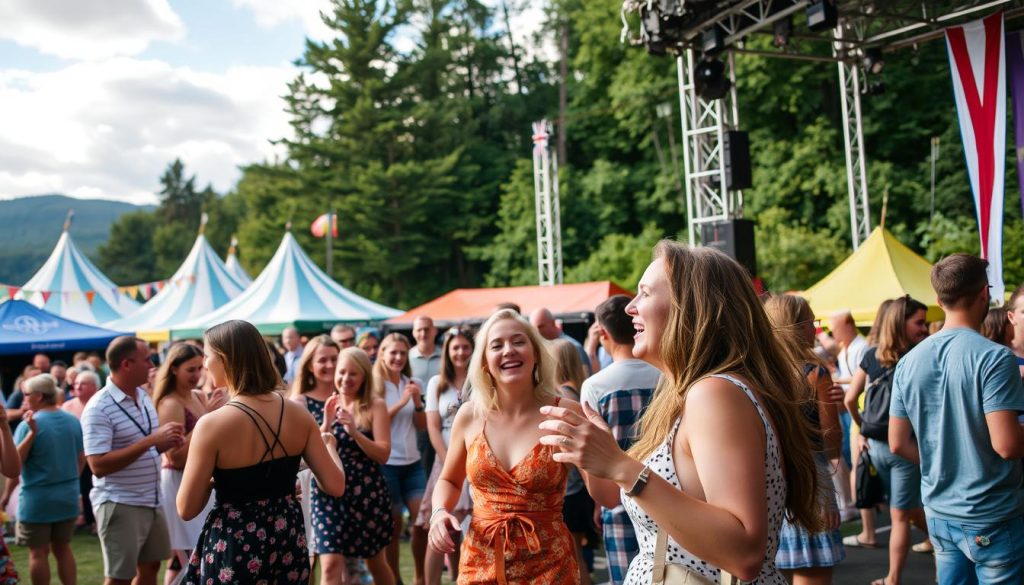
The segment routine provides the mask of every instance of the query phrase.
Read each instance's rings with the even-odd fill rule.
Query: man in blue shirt
[[[915,347],[896,366],[890,411],[889,444],[893,452],[922,465],[922,496],[935,553],[939,581],[942,585],[1024,583],[1024,474],[1020,460],[1024,455],[1024,429],[1018,422],[1018,414],[1024,410],[1024,390],[1014,355],[1009,350],[986,339],[978,333],[990,303],[985,260],[965,254],[955,254],[934,265],[930,278],[946,317],[944,328]]]

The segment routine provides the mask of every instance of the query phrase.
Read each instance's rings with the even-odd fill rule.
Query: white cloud
[[[322,21],[321,12],[330,12],[331,0],[231,0],[235,6],[247,8],[252,11],[255,20],[259,26],[270,29],[285,21],[292,20],[298,20],[302,23],[308,36],[321,41],[333,38],[335,34]]]
[[[0,71],[0,128],[5,129],[0,140],[0,198],[54,192],[83,197],[100,197],[151,203],[158,188],[158,177],[173,158],[181,157],[189,172],[197,174],[200,186],[210,181],[219,192],[229,190],[239,178],[238,165],[272,158],[281,152],[268,141],[291,133],[282,97],[297,71],[291,67],[234,67],[219,75],[153,61],[118,58],[100,62],[80,62],[54,72]]]
[[[0,3],[0,37],[37,50],[43,53],[74,60],[96,60],[118,55],[135,55],[143,51],[154,41],[175,41],[184,37],[186,26],[165,0],[7,0]]]

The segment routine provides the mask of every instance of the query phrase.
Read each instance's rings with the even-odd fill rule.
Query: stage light
[[[696,94],[706,100],[722,99],[731,88],[731,82],[725,74],[725,64],[718,60],[704,58],[697,64],[693,73],[695,82]]]
[[[772,43],[775,47],[780,48],[788,46],[793,24],[792,16],[776,20],[773,24],[773,38]]]
[[[704,54],[713,56],[718,54],[726,48],[725,41],[725,32],[718,26],[715,26],[703,32],[702,39],[702,46]]]
[[[876,75],[880,74],[883,70],[885,66],[885,61],[881,48],[870,48],[864,51],[862,62],[865,71],[871,74]]]
[[[679,51],[682,38],[684,9],[681,0],[657,0],[650,2],[643,2],[640,7],[641,24],[644,30],[643,40],[648,52],[653,55],[661,56],[670,51]]]
[[[818,32],[826,31],[835,28],[838,23],[838,13],[835,6],[831,0],[822,0],[813,3],[807,7],[806,12],[808,27],[811,31]]]

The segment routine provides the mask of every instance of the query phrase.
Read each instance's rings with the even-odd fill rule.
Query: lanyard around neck
[[[147,429],[143,429],[142,425],[133,417],[128,412],[120,403],[120,401],[114,400],[115,404],[144,436],[148,436],[152,431],[152,422],[147,410],[141,403],[141,401],[136,402],[137,407],[139,408],[146,417]]]

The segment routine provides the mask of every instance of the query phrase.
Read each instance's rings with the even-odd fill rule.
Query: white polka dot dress
[[[768,541],[763,564],[759,575],[751,583],[770,585],[787,585],[786,581],[774,564],[779,543],[779,533],[785,514],[786,485],[781,464],[780,448],[776,435],[759,402],[750,389],[737,379],[727,375],[715,375],[731,382],[741,388],[754,404],[764,424],[767,445],[765,461],[765,475],[767,482]],[[650,585],[654,560],[654,554],[657,532],[657,526],[653,519],[645,513],[643,509],[623,492],[621,496],[623,504],[634,526],[640,547],[640,552],[631,563],[625,581],[625,585]],[[676,474],[672,453],[672,445],[681,420],[677,419],[666,441],[650,455],[645,462],[654,473],[662,477],[677,489],[682,489]],[[719,568],[708,563],[693,555],[669,537],[667,546],[666,563],[681,565],[716,582],[719,577]]]

